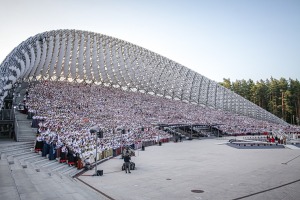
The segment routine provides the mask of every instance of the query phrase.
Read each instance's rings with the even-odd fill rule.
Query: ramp
[[[296,147],[298,146],[292,145],[284,145],[286,149],[287,148],[295,150],[300,150],[300,148]]]

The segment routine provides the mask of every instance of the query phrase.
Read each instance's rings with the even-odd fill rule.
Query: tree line
[[[223,78],[223,82],[219,83],[223,86],[233,91],[248,100],[252,102],[273,114],[291,124],[295,124],[300,125],[300,82],[297,80],[281,78],[278,80],[271,77],[270,79],[257,81],[255,83],[252,79],[246,80],[238,80],[231,82],[230,79]]]

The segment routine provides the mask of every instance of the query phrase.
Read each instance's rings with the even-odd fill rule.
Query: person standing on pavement
[[[128,170],[128,173],[132,173],[130,171],[130,161],[131,159],[129,154],[126,154],[124,155],[125,169],[126,174]]]

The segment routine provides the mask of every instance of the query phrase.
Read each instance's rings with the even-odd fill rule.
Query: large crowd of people
[[[31,84],[26,95],[25,104],[28,109],[28,112],[33,113],[33,120],[37,123],[38,131],[37,141],[52,145],[56,148],[65,149],[78,157],[82,160],[95,157],[97,144],[99,153],[108,149],[115,149],[121,147],[149,141],[158,141],[162,139],[167,139],[172,136],[156,127],[157,124],[218,124],[217,128],[224,133],[233,134],[237,134],[249,132],[256,133],[271,132],[275,130],[286,132],[300,132],[299,127],[281,125],[255,119],[203,106],[195,105],[180,101],[138,92],[129,91],[125,91],[120,88],[110,87],[95,84],[79,83],[63,81],[42,81],[42,82]],[[99,138],[95,139],[95,133],[91,133],[91,127],[98,126],[103,133],[103,138]]]

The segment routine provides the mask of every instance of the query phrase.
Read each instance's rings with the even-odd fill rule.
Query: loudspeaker
[[[97,174],[95,175],[99,176],[103,176],[103,170],[97,170]]]
[[[97,126],[94,126],[90,128],[90,133],[93,133],[101,131],[99,130],[101,129]]]
[[[101,131],[97,132],[97,137],[99,138],[103,138],[103,131],[99,130]]]

